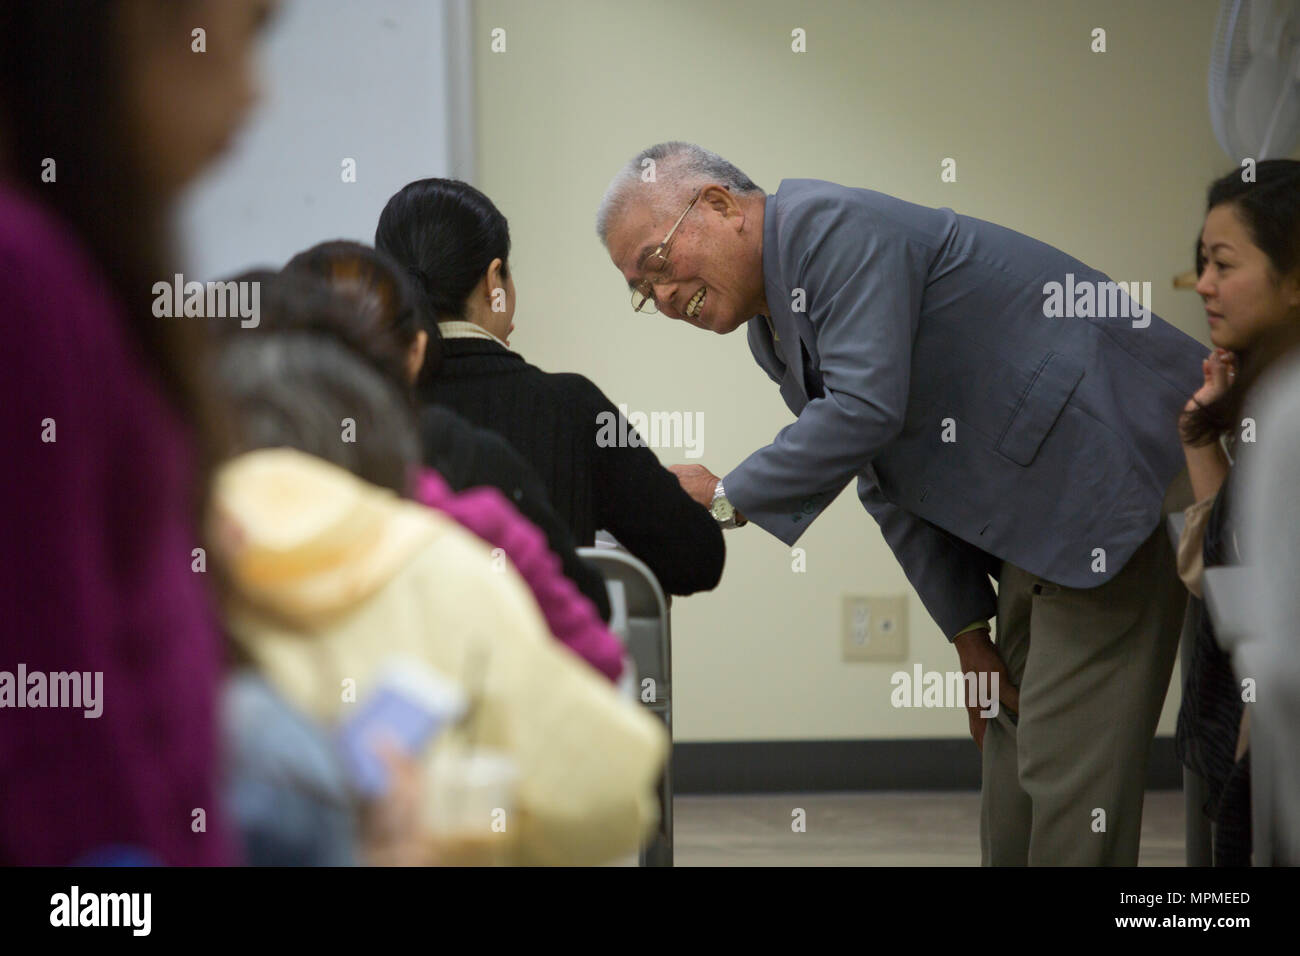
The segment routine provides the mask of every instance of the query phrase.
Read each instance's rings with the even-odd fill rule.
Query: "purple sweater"
[[[0,402],[7,467],[0,469],[3,503],[0,536],[5,555],[0,591],[0,864],[64,864],[91,858],[127,859],[131,851],[168,865],[228,863],[227,846],[216,805],[216,698],[222,647],[205,575],[192,571],[192,549],[200,546],[192,513],[193,453],[191,437],[171,407],[99,270],[67,227],[30,200],[0,183],[0,312],[6,332]],[[33,673],[101,672],[101,689],[95,707],[16,707],[18,697],[38,703],[42,680]],[[15,686],[21,666],[28,674],[27,687]]]

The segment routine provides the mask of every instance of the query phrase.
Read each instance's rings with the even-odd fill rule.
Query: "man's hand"
[[[958,635],[953,642],[959,656],[962,674],[974,672],[979,687],[979,675],[997,673],[1000,704],[1018,715],[1019,709],[1019,698],[1018,689],[1012,682],[1005,665],[992,642],[988,628],[980,628]],[[981,752],[987,719],[980,714],[981,706],[977,703],[971,705],[968,701],[967,708],[971,734]],[[991,686],[991,677],[986,677],[983,683],[985,687]]]
[[[720,478],[709,471],[701,465],[673,465],[668,468],[677,476],[682,487],[691,498],[706,508],[711,506],[714,493]]]

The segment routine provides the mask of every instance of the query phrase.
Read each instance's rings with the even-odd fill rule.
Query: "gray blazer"
[[[1157,525],[1166,488],[1184,463],[1176,427],[1178,412],[1200,383],[1205,347],[1151,313],[1144,316],[1099,272],[1036,239],[981,220],[905,202],[880,193],[814,180],[786,180],[766,199],[763,244],[764,282],[770,317],[756,316],[747,323],[750,349],[798,418],[723,478],[727,495],[748,519],[791,545],[854,476],[859,494],[932,617],[947,636],[997,610],[990,578],[1004,560],[1048,580],[1077,589],[1097,586],[1116,574]],[[1069,301],[1078,317],[1049,317],[1045,304],[1053,281],[1074,292]],[[1083,300],[1090,283],[1108,317]]]

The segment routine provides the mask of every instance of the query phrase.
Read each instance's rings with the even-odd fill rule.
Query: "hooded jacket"
[[[279,692],[313,719],[336,728],[357,706],[344,691],[351,686],[360,702],[374,689],[380,671],[394,658],[414,659],[461,685],[473,705],[466,725],[442,734],[424,756],[432,765],[440,753],[472,744],[509,754],[519,770],[514,805],[506,820],[510,861],[528,864],[593,864],[634,851],[658,818],[654,786],[669,750],[666,730],[651,715],[618,696],[611,684],[552,640],[534,599],[513,568],[494,561],[486,545],[445,516],[366,483],[338,467],[290,449],[266,449],[239,456],[218,473],[214,488],[215,513],[230,550],[226,562],[233,592],[227,603],[230,635]]]

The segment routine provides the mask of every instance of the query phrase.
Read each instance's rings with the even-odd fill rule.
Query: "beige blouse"
[[[1185,523],[1176,554],[1178,574],[1190,592],[1199,599],[1203,599],[1202,581],[1204,568],[1203,561],[1204,530],[1218,492],[1184,509]],[[1235,465],[1235,435],[1221,437],[1218,443],[1230,466]]]
[[[508,344],[490,332],[472,322],[460,320],[447,320],[439,322],[439,331],[443,339],[460,338],[482,338],[491,340],[508,349],[511,348]]]
[[[1191,593],[1198,598],[1203,598],[1202,581],[1204,568],[1203,561],[1203,548],[1204,530],[1215,500],[1216,495],[1211,495],[1184,509],[1185,522],[1178,546],[1176,558],[1179,577]]]

